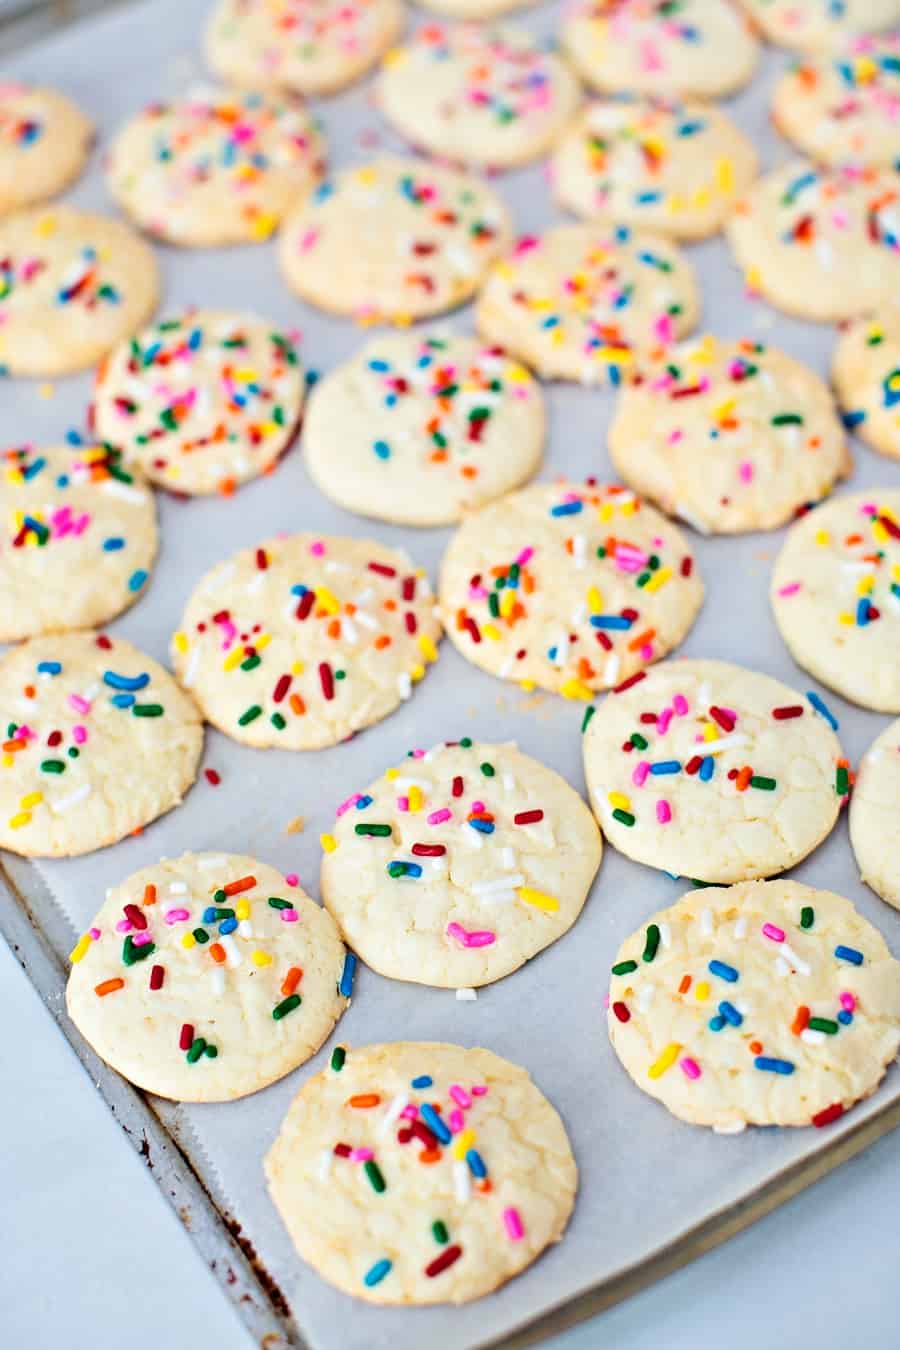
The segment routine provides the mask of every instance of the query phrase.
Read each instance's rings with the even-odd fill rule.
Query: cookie
[[[602,843],[589,809],[563,778],[509,744],[484,744],[465,739],[414,751],[367,788],[353,793],[338,807],[336,822],[322,839],[321,894],[347,942],[369,967],[388,977],[445,988],[478,987],[508,975],[560,937],[576,922],[600,863]]]
[[[900,173],[850,167],[817,170],[811,164],[795,161],[761,178],[746,198],[738,202],[726,229],[738,266],[743,270],[748,287],[788,314],[823,322],[835,322],[861,315],[900,295],[900,253],[897,230]]]
[[[676,660],[665,663],[628,689],[601,703],[587,726],[583,744],[585,775],[594,813],[608,841],[628,857],[675,875],[720,884],[770,876],[801,861],[831,832],[849,788],[849,771],[824,707],[771,677],[717,660]]]
[[[448,635],[466,659],[500,678],[512,680],[527,689],[543,688],[577,700],[589,700],[595,691],[627,685],[684,639],[702,604],[703,588],[686,539],[672,523],[620,485],[535,484],[471,515],[452,538],[441,567],[440,607]]]
[[[611,971],[608,1022],[611,1045],[634,1083],[682,1120],[732,1134],[750,1125],[826,1126],[875,1090],[900,1047],[900,968],[880,933],[842,896],[781,879],[692,892],[654,916],[622,945]]]
[[[562,137],[553,159],[553,175],[558,202],[581,218],[608,220],[686,240],[701,239],[720,230],[737,196],[747,191],[757,172],[757,154],[750,141],[725,114],[710,105],[643,100],[634,102],[592,102]]]
[[[881,712],[900,713],[900,490],[871,490],[840,495],[801,518],[790,530],[772,571],[771,598],[775,619],[783,638],[797,664],[850,701]]]
[[[303,371],[290,336],[263,319],[230,311],[186,311],[146,330],[117,347],[96,375],[93,428],[104,441],[119,447],[127,459],[159,485],[184,494],[230,493],[234,488],[272,470],[296,433],[305,392]]]
[[[725,341],[709,335],[673,350],[666,358],[642,368],[621,391],[607,441],[612,461],[621,478],[668,514],[677,516],[703,533],[734,533],[779,527],[810,503],[823,498],[852,465],[845,435],[826,384],[809,368],[778,350],[753,341]]]
[[[564,50],[589,87],[604,92],[716,98],[735,92],[751,80],[759,51],[746,22],[726,0],[640,0],[577,0],[562,23],[561,38]]]
[[[617,385],[638,354],[645,356],[688,334],[698,321],[700,301],[691,267],[675,246],[663,238],[600,225],[568,225],[554,227],[541,236],[520,239],[514,253],[493,269],[479,297],[476,312],[477,329],[489,341],[505,347],[546,378],[595,383],[607,381]]]
[[[874,449],[887,456],[900,459],[900,308],[893,310],[885,309],[877,318],[858,320],[839,339],[833,356],[832,380],[848,426]]]
[[[893,723],[877,737],[859,763],[849,814],[850,839],[862,879],[888,903],[900,910],[900,720]]]
[[[0,642],[11,642],[39,635],[103,624],[134,603],[145,589],[157,550],[156,511],[152,491],[122,468],[118,453],[102,446],[57,447],[41,449],[25,446],[0,452],[0,518],[4,523],[5,538],[0,554]]]
[[[291,879],[253,858],[234,854],[191,853],[141,869],[107,891],[104,903],[72,952],[66,999],[69,1016],[98,1055],[131,1082],[160,1097],[191,1102],[229,1101],[251,1094],[286,1075],[313,1055],[327,1038],[347,1004],[339,989],[346,956],[335,922]]]
[[[301,102],[292,96],[255,92],[203,91],[169,103],[150,105],[123,127],[112,144],[107,169],[108,189],[121,208],[147,233],[173,244],[194,247],[219,246],[264,241],[277,229],[288,212],[306,199],[325,172],[325,144],[320,130]]]
[[[479,21],[483,22],[492,20],[517,10],[530,8],[536,0],[417,0],[418,4],[425,9],[453,19]]]
[[[279,241],[279,260],[285,281],[304,300],[331,313],[351,316],[361,323],[403,323],[449,310],[467,301],[479,287],[490,264],[510,245],[511,225],[505,206],[495,192],[481,181],[462,172],[417,160],[386,156],[345,171],[321,186],[309,201],[289,217]]]
[[[485,1049],[430,1042],[400,1042],[334,1051],[330,1067],[306,1083],[293,1102],[264,1163],[271,1197],[301,1257],[331,1284],[356,1297],[381,1304],[463,1303],[490,1293],[532,1263],[548,1245],[560,1240],[573,1209],[578,1171],[562,1120],[525,1071]]]
[[[817,162],[835,166],[847,161],[890,168],[900,162],[900,32],[879,38],[859,38],[838,54],[820,54],[803,59],[785,73],[775,87],[772,102],[772,118],[781,133]]]
[[[233,739],[252,746],[303,750],[336,744],[395,710],[436,658],[441,631],[427,577],[403,553],[366,540],[303,534],[276,538],[239,553],[212,569],[194,590],[172,643],[173,665],[181,684],[195,696],[207,720]]]
[[[877,32],[900,24],[900,3],[896,0],[739,0],[753,22],[770,42],[783,46],[808,51],[813,51],[838,47],[856,34]]]
[[[0,847],[25,856],[56,857],[84,854],[113,843],[137,831],[178,804],[195,779],[203,743],[202,723],[193,701],[182,693],[164,668],[126,641],[84,632],[32,638],[0,658],[0,722],[6,734],[0,757]]]
[[[315,387],[304,422],[304,455],[312,479],[326,495],[350,511],[399,524],[430,526],[457,522],[469,511],[517,487],[538,469],[544,442],[545,412],[540,386],[522,365],[471,337],[451,335],[385,334],[370,341],[357,355],[325,376]]]
[[[465,164],[507,168],[543,157],[572,117],[580,101],[579,86],[567,65],[556,55],[541,49],[526,30],[470,24],[454,26],[432,23],[418,30],[407,45],[387,54],[377,93],[379,110],[407,141],[429,152]]]
[[[69,98],[54,90],[4,81],[0,86],[0,215],[45,201],[64,191],[82,172],[94,140],[94,129],[88,118]]]
[[[0,373],[25,376],[59,376],[93,366],[118,342],[147,322],[158,304],[159,278],[154,253],[130,228],[117,220],[61,206],[21,212],[0,221]]]

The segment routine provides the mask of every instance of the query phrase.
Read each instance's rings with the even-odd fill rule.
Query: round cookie
[[[611,971],[608,1024],[612,1046],[634,1083],[682,1120],[732,1134],[750,1125],[826,1126],[875,1090],[900,1045],[900,968],[880,933],[842,896],[782,879],[691,892],[657,914],[623,943]]]
[[[441,630],[427,577],[403,553],[366,540],[303,534],[276,538],[236,554],[210,571],[193,591],[172,646],[174,669],[183,686],[194,694],[207,720],[233,739],[259,748],[313,749],[335,744],[395,711],[436,656]]]
[[[20,376],[56,376],[78,371],[95,364],[117,343],[148,321],[158,302],[159,278],[154,252],[127,226],[116,220],[62,206],[21,212],[0,221],[0,371]]]
[[[810,369],[777,349],[750,341],[723,341],[708,335],[671,351],[666,359],[642,368],[621,391],[608,437],[611,460],[622,479],[664,511],[682,519],[703,533],[732,533],[779,527],[810,503],[821,499],[852,466],[845,435],[826,384]]]
[[[765,675],[724,662],[707,660],[673,660],[650,672],[634,686],[600,703],[587,728],[583,744],[585,774],[594,813],[610,843],[630,858],[675,875],[721,884],[769,876],[787,869],[806,857],[832,830],[849,787],[849,771],[834,731],[810,698]]]
[[[321,894],[347,942],[369,967],[388,977],[444,988],[476,987],[501,979],[565,934],[578,918],[601,860],[602,840],[587,806],[563,778],[509,744],[478,744],[466,739],[414,752],[362,791],[354,793],[339,806],[332,832],[322,836]]]
[[[271,470],[296,434],[305,392],[303,372],[291,338],[261,318],[224,311],[187,311],[157,324],[117,347],[96,375],[93,428],[104,441],[120,447],[128,462],[137,464],[152,481],[173,491],[195,495],[225,492]]]
[[[556,226],[541,236],[522,239],[513,254],[493,269],[479,297],[476,312],[477,329],[488,340],[509,349],[546,378],[593,383],[607,381],[617,385],[637,354],[645,356],[688,334],[698,321],[700,301],[692,269],[677,248],[664,238],[632,233],[625,227],[608,229],[600,225]]]
[[[328,1281],[350,1295],[375,1303],[413,1305],[466,1302],[489,1293],[532,1264],[546,1247],[561,1238],[573,1209],[578,1171],[562,1120],[524,1070],[485,1049],[426,1042],[398,1042],[333,1052],[330,1067],[306,1083],[294,1100],[264,1163],[271,1196],[301,1257]]]
[[[517,166],[544,155],[572,117],[580,100],[579,85],[564,62],[557,56],[540,48],[527,30],[473,24],[454,26],[432,23],[418,30],[407,45],[388,54],[378,86],[378,104],[382,113],[405,139],[429,152],[458,162],[500,168]]]
[[[545,433],[544,401],[539,385],[522,365],[471,337],[388,333],[372,339],[357,355],[325,376],[315,387],[304,422],[304,455],[312,479],[326,495],[350,511],[399,524],[429,526],[458,522],[465,513],[517,487],[539,468]]]
[[[110,150],[106,176],[110,192],[122,209],[147,233],[173,244],[200,248],[268,240],[290,210],[303,202],[325,173],[325,144],[318,126],[299,100],[289,95],[225,91],[203,92],[167,104],[150,104],[120,130]]]
[[[0,551],[0,642],[14,642],[37,635],[102,625],[135,602],[146,585],[157,550],[156,509],[151,490],[122,469],[118,452],[102,446],[35,448],[30,446],[5,450],[0,456],[0,517],[4,524],[5,543]]]
[[[696,240],[718,232],[730,211],[736,194],[745,193],[755,177],[758,163],[755,148],[731,120],[716,108],[702,103],[667,103],[647,100],[632,102],[611,101],[591,103],[561,139],[552,161],[556,194],[562,205],[584,219],[606,219],[680,239]]]
[[[449,310],[467,301],[479,287],[490,263],[510,245],[512,225],[501,199],[483,182],[462,172],[418,160],[386,156],[345,171],[319,188],[313,198],[289,217],[279,239],[279,260],[286,283],[303,299],[333,314],[350,315],[362,323],[392,322],[401,324]]]
[[[758,48],[743,17],[724,0],[631,0],[576,0],[563,22],[561,33],[562,47],[588,86],[602,92],[714,98],[730,94],[750,82],[757,62]]]
[[[94,137],[94,127],[75,103],[55,90],[4,82],[0,84],[0,215],[44,201],[57,195],[79,176],[87,160]]]
[[[771,598],[776,623],[796,663],[853,703],[882,712],[900,714],[900,490],[867,490],[853,494],[841,494],[803,517],[790,530],[772,571]]]
[[[900,3],[896,0],[788,0],[740,0],[749,17],[770,42],[786,47],[812,51],[838,47],[856,34],[878,32],[900,23]]]
[[[894,310],[885,309],[877,318],[860,320],[848,328],[839,339],[833,356],[832,381],[844,414],[845,424],[877,451],[890,457],[900,459],[900,307]]]
[[[897,216],[900,199],[900,173],[882,170],[861,171],[852,167],[817,170],[811,164],[795,161],[761,178],[747,197],[738,203],[726,229],[738,266],[743,270],[749,290],[758,292],[779,309],[802,318],[832,323],[857,316],[900,297],[900,250],[897,246]]]
[[[886,728],[871,745],[859,763],[849,813],[850,839],[862,879],[888,903],[900,910],[900,719]]]
[[[107,891],[103,905],[72,952],[66,999],[69,1016],[98,1055],[131,1082],[163,1098],[195,1102],[229,1101],[251,1094],[286,1075],[313,1055],[325,1041],[348,1003],[338,992],[346,956],[335,922],[296,883],[254,858],[234,854],[191,853],[144,868]]]
[[[684,639],[702,603],[703,587],[684,536],[675,526],[621,485],[536,484],[471,514],[453,537],[442,562],[439,600],[446,631],[465,658],[490,673],[529,688],[541,687],[572,699],[589,700],[595,692],[629,683]]]
[[[0,721],[6,736],[0,758],[0,847],[25,856],[58,857],[88,853],[132,834],[178,804],[195,779],[203,743],[202,725],[196,708],[163,667],[126,641],[92,633],[71,633],[35,638],[8,652],[0,661]]]

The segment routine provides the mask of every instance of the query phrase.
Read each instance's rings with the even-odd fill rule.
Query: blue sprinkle
[[[629,240],[631,236],[630,228],[625,226],[618,226],[614,232],[616,242],[623,243]]]
[[[662,761],[651,764],[650,769],[650,773],[656,775],[665,775],[674,774],[680,772],[682,768],[681,763],[675,759],[668,761]]]
[[[55,676],[61,673],[62,669],[62,664],[57,661],[48,661],[40,661],[37,666],[37,670],[39,674],[47,674]]]
[[[852,430],[866,420],[866,414],[864,410],[856,410],[845,412],[842,416],[842,420],[846,429]]]
[[[861,597],[858,602],[856,613],[856,624],[861,627],[867,626],[869,619],[869,601],[867,597]]]
[[[368,1287],[372,1287],[378,1284],[385,1278],[392,1268],[392,1263],[388,1258],[383,1258],[373,1264],[364,1276],[364,1284]]]
[[[119,551],[125,547],[125,540],[120,537],[110,537],[104,540],[102,547],[104,551],[110,552]]]
[[[124,709],[132,706],[135,702],[134,695],[129,693],[120,693],[112,696],[111,703],[115,706]]]
[[[494,832],[495,826],[493,822],[488,821],[478,818],[468,820],[468,825],[482,833],[489,834]]]
[[[107,669],[103,677],[104,683],[115,689],[137,692],[145,688],[150,682],[150,675],[145,672],[130,678]]]
[[[473,1175],[479,1179],[484,1178],[487,1174],[487,1170],[484,1162],[480,1154],[474,1149],[469,1149],[466,1154],[466,1160]]]
[[[216,912],[214,907],[207,907],[203,913],[203,923],[208,924],[215,922],[215,918]]]
[[[776,1058],[761,1056],[757,1056],[754,1060],[755,1067],[760,1070],[772,1072],[783,1075],[791,1075],[794,1071],[795,1067],[792,1062]]]
[[[342,996],[348,998],[352,996],[354,978],[357,965],[357,958],[353,953],[347,952],[345,956],[344,964],[339,986],[339,991]]]
[[[646,191],[635,194],[635,201],[637,205],[647,205],[656,203],[660,201],[662,194],[657,191]]]
[[[132,574],[128,582],[128,587],[131,592],[136,592],[141,589],[147,580],[149,574],[143,569],[136,569]]]
[[[21,469],[22,476],[28,481],[39,474],[46,466],[46,459],[39,458],[26,468]]]
[[[441,1143],[445,1144],[449,1143],[452,1137],[450,1131],[440,1116],[429,1103],[425,1103],[420,1106],[420,1113],[427,1126],[435,1135]]]
[[[189,336],[187,345],[190,350],[196,350],[200,348],[203,340],[203,334],[202,329],[198,327],[193,329]]]
[[[839,724],[824,702],[815,691],[807,691],[806,696],[808,701],[815,711],[821,715],[835,732],[839,729]]]
[[[418,1090],[433,1086],[433,1078],[429,1075],[419,1075],[411,1081],[411,1087]]]
[[[363,795],[356,801],[356,810],[363,810],[373,803],[373,798],[369,795]]]
[[[843,1009],[837,1013],[837,1020],[843,1025],[850,1025],[853,1020],[853,1015],[848,1009]]]
[[[381,359],[371,359],[368,364],[370,369],[379,373],[387,373],[391,368],[390,363]]]
[[[389,459],[391,455],[391,451],[389,445],[384,440],[379,440],[374,443],[373,448],[376,456],[383,460]]]
[[[743,1021],[743,1017],[739,1011],[729,1001],[723,1001],[719,1003],[719,1012],[724,1019],[733,1026],[737,1027],[741,1025]]]
[[[837,959],[845,961],[856,966],[862,966],[864,959],[863,953],[855,949],[842,945],[838,945],[834,950],[834,954]]]
[[[601,629],[628,630],[632,625],[632,620],[620,615],[592,615],[590,619],[591,626]]]
[[[236,930],[238,926],[238,920],[234,917],[230,917],[222,921],[219,927],[219,933],[224,936],[229,934]]]
[[[578,514],[582,512],[584,504],[580,501],[571,501],[562,503],[552,507],[550,511],[551,516],[557,517]]]
[[[727,964],[717,960],[711,960],[708,964],[708,969],[710,973],[723,979],[730,983],[736,982],[739,978],[739,974],[738,970]]]
[[[720,1014],[711,1018],[708,1024],[710,1029],[715,1032],[721,1031],[725,1025],[725,1019]]]
[[[699,777],[702,781],[707,782],[713,777],[715,766],[715,762],[712,756],[708,755],[704,757],[699,770]]]
[[[66,432],[65,440],[68,444],[75,447],[81,446],[84,442],[80,432],[76,429],[71,429]]]
[[[297,584],[291,587],[291,595],[302,596],[307,593],[309,588],[301,584]]]

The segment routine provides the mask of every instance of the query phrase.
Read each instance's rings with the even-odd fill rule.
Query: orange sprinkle
[[[477,467],[469,465],[461,467],[461,474],[464,478],[473,479],[477,477],[478,473]]]
[[[738,791],[745,791],[748,787],[753,774],[753,769],[749,766],[744,766],[739,771],[735,783]]]
[[[218,964],[223,964],[226,959],[226,954],[224,948],[217,942],[213,942],[209,948],[209,952],[214,961]]]
[[[810,1009],[805,1005],[800,1005],[797,1009],[791,1028],[793,1034],[799,1036],[807,1026],[810,1018]]]
[[[225,478],[218,484],[218,493],[224,497],[230,497],[236,492],[237,483],[234,478]]]
[[[304,701],[300,695],[296,693],[291,693],[289,700],[290,706],[292,710],[296,715],[301,716],[305,714],[306,710],[306,706]]]
[[[103,997],[119,990],[123,988],[125,983],[124,979],[117,977],[105,981],[99,984],[95,988],[96,995]]]
[[[656,630],[651,628],[646,630],[629,641],[628,646],[628,651],[635,651],[652,642],[656,635]]]
[[[149,882],[145,887],[145,889],[142,903],[147,907],[156,903],[157,895],[156,886]]]
[[[288,972],[281,986],[280,992],[284,996],[289,996],[294,993],[302,977],[303,972],[301,967],[291,967]]]
[[[223,888],[227,896],[235,895],[247,890],[251,889],[257,885],[257,879],[253,876],[247,876],[238,880],[226,884]]]
[[[754,1040],[749,1043],[749,1050],[755,1055],[761,1054],[763,1050],[763,1045],[759,1040]]]
[[[26,747],[27,742],[22,739],[15,739],[4,742],[2,748],[4,752],[11,753],[16,752]]]
[[[359,1109],[367,1109],[375,1106],[379,1104],[381,1100],[380,1094],[376,1093],[367,1093],[363,1094],[357,1094],[353,1096],[348,1100],[347,1105]]]
[[[386,598],[383,603],[383,607],[387,610],[392,612],[397,609],[397,602],[391,598]]]
[[[520,580],[523,582],[523,589],[526,594],[533,594],[535,587],[535,580],[533,576],[530,572],[525,572],[521,574]]]
[[[385,634],[381,634],[374,640],[374,645],[377,650],[382,650],[391,644],[391,639],[389,635]]]
[[[340,637],[341,633],[341,623],[339,617],[331,620],[327,626],[327,635],[331,638],[336,639]]]
[[[24,691],[26,697],[33,699],[36,695],[36,691],[34,686],[29,684],[25,686]]]
[[[428,1164],[432,1164],[440,1161],[442,1154],[442,1150],[438,1149],[424,1149],[418,1154],[418,1159],[421,1163]]]
[[[680,983],[678,992],[681,994],[687,993],[691,986],[692,980],[692,976],[685,974]]]
[[[483,1178],[478,1185],[478,1190],[483,1193],[487,1194],[493,1191],[492,1183],[490,1178]]]

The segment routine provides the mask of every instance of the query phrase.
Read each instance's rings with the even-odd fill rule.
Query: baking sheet
[[[622,937],[652,911],[675,900],[686,886],[607,850],[591,896],[575,929],[522,970],[463,1004],[453,994],[384,980],[361,966],[352,1007],[338,1026],[338,1040],[442,1039],[488,1047],[526,1066],[566,1120],[582,1177],[573,1223],[561,1244],[497,1295],[455,1310],[375,1310],[335,1292],[296,1259],[264,1189],[261,1162],[293,1094],[324,1063],[331,1046],[289,1078],[252,1098],[222,1106],[156,1106],[176,1137],[181,1139],[222,1208],[236,1217],[314,1350],[418,1350],[424,1340],[447,1350],[489,1341],[657,1252],[715,1212],[740,1204],[782,1172],[824,1149],[900,1096],[896,1065],[876,1095],[828,1131],[755,1130],[725,1138],[678,1123],[629,1082],[608,1046],[603,1006],[608,968]],[[329,825],[334,804],[375,777],[406,748],[460,736],[513,740],[583,790],[579,729],[583,708],[548,695],[528,695],[473,669],[445,641],[437,664],[398,713],[342,747],[308,754],[251,751],[209,731],[203,763],[222,774],[216,789],[202,777],[181,808],[135,837],[87,858],[12,868],[25,890],[43,878],[77,934],[100,905],[105,888],[141,866],[188,849],[232,849],[299,873],[306,890],[318,895],[319,833]],[[190,590],[212,563],[279,530],[313,530],[377,537],[405,548],[434,577],[449,531],[396,529],[357,518],[333,506],[312,486],[296,446],[272,477],[244,488],[230,500],[180,501],[160,494],[162,552],[146,596],[109,631],[128,637],[162,661]],[[112,212],[100,171],[103,146],[122,120],[145,103],[205,81],[199,41],[209,4],[142,0],[61,34],[7,62],[2,75],[60,85],[95,117],[102,136],[89,173],[67,197],[74,204]],[[768,573],[783,536],[781,532],[733,539],[692,539],[707,589],[705,608],[680,654],[733,659],[781,678],[803,691],[816,685],[794,666],[774,627],[767,601]],[[164,279],[164,312],[190,303],[251,309],[301,333],[306,366],[323,372],[353,353],[365,338],[352,324],[316,313],[289,295],[280,282],[271,245],[221,251],[158,250]],[[718,334],[774,342],[826,374],[835,332],[783,318],[760,302],[749,302],[722,239],[689,249],[703,289],[705,327]],[[611,474],[604,438],[614,402],[611,392],[552,385],[547,391],[551,427],[542,478]],[[38,382],[0,382],[0,444],[54,442],[83,425],[92,379],[81,376],[57,382],[52,393]],[[900,955],[900,916],[860,884],[842,819],[827,842],[791,875],[851,897]],[[380,122],[366,84],[318,106],[329,139],[332,165],[343,166],[401,144]],[[727,105],[759,147],[767,169],[791,154],[767,124],[768,91],[788,56],[767,50],[754,87]],[[545,165],[496,179],[520,232],[531,233],[562,217],[551,205]],[[843,747],[854,764],[888,719],[855,709],[820,688],[839,720]],[[857,445],[852,487],[900,486],[900,467]],[[546,5],[515,20],[545,38],[553,32],[560,6]],[[465,310],[435,326],[467,332],[472,320]],[[298,814],[306,819],[305,832],[288,836],[285,827]]]

